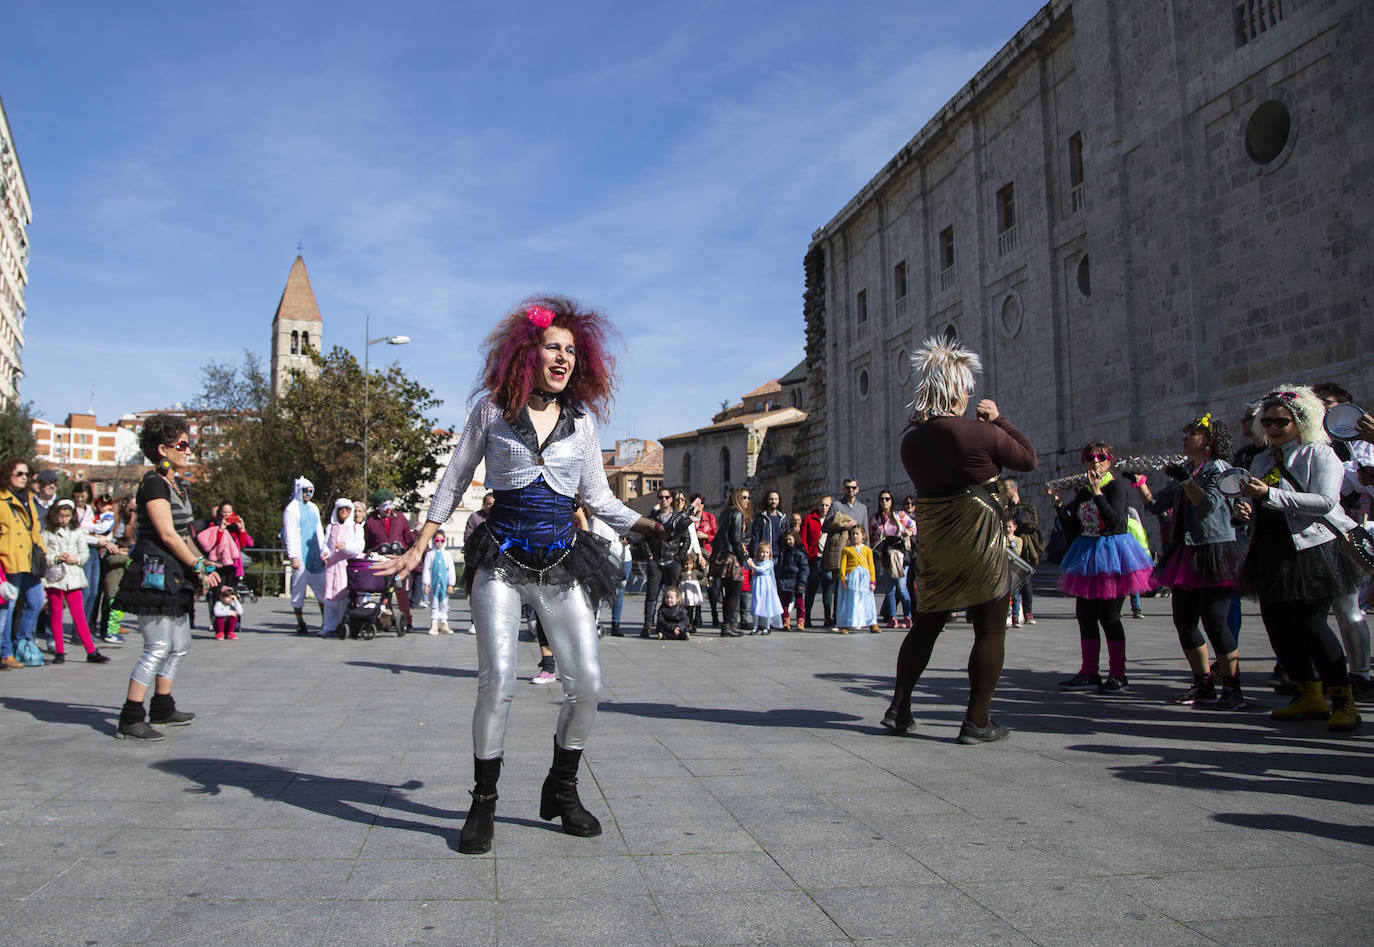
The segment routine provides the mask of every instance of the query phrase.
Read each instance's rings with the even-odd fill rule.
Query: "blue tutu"
[[[867,628],[877,624],[877,615],[871,577],[866,568],[858,567],[851,571],[844,585],[839,592],[836,622],[838,628]]]
[[[1059,588],[1066,594],[1077,598],[1112,599],[1151,590],[1151,578],[1154,566],[1149,554],[1134,537],[1127,533],[1096,537],[1080,536],[1071,544],[1062,561]]]

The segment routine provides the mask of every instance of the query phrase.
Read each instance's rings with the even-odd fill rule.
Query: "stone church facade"
[[[1104,439],[1126,454],[1172,451],[1185,421],[1209,409],[1235,425],[1246,402],[1281,381],[1341,380],[1368,404],[1374,401],[1374,365],[1362,343],[1370,328],[1371,226],[1374,222],[1374,89],[1367,64],[1374,59],[1374,4],[1353,0],[1082,0],[1047,4],[832,220],[816,231],[805,259],[808,424],[798,440],[803,498],[834,491],[844,477],[856,476],[866,500],[881,487],[907,492],[897,450],[911,395],[910,351],[932,333],[954,333],[983,356],[979,397],[992,397],[1038,446],[1040,466],[1030,483],[1077,471],[1081,444]]]

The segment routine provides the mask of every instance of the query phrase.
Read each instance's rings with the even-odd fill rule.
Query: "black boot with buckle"
[[[459,852],[466,854],[482,854],[491,851],[494,832],[494,809],[498,796],[496,791],[503,758],[485,760],[474,757],[474,788],[471,792],[472,802],[460,835]]]

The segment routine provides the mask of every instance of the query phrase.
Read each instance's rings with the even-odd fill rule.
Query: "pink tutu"
[[[1152,581],[1153,563],[1144,548],[1130,534],[1115,534],[1101,537],[1080,536],[1072,544],[1062,560],[1059,587],[1065,594],[1078,598],[1095,599],[1113,599],[1136,593],[1149,592],[1153,587]]]

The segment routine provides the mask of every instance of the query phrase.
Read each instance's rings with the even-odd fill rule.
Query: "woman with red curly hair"
[[[505,732],[516,681],[517,646],[522,604],[532,607],[554,652],[565,694],[557,725],[552,766],[543,787],[540,818],[561,817],[565,833],[586,837],[601,834],[600,822],[582,806],[576,790],[578,764],[595,717],[601,684],[594,602],[614,595],[623,576],[604,539],[575,528],[578,493],[591,511],[617,531],[663,532],[663,526],[636,513],[612,496],[603,470],[599,441],[590,414],[604,421],[616,376],[607,343],[614,330],[603,315],[562,296],[534,297],[506,316],[486,339],[483,381],[472,394],[480,394],[428,511],[427,520],[410,550],[378,571],[403,576],[417,568],[434,535],[455,509],[479,462],[485,460],[486,484],[496,499],[490,514],[465,543],[466,574],[478,640],[478,691],[473,720],[475,787],[459,843],[462,853],[490,852]]]

